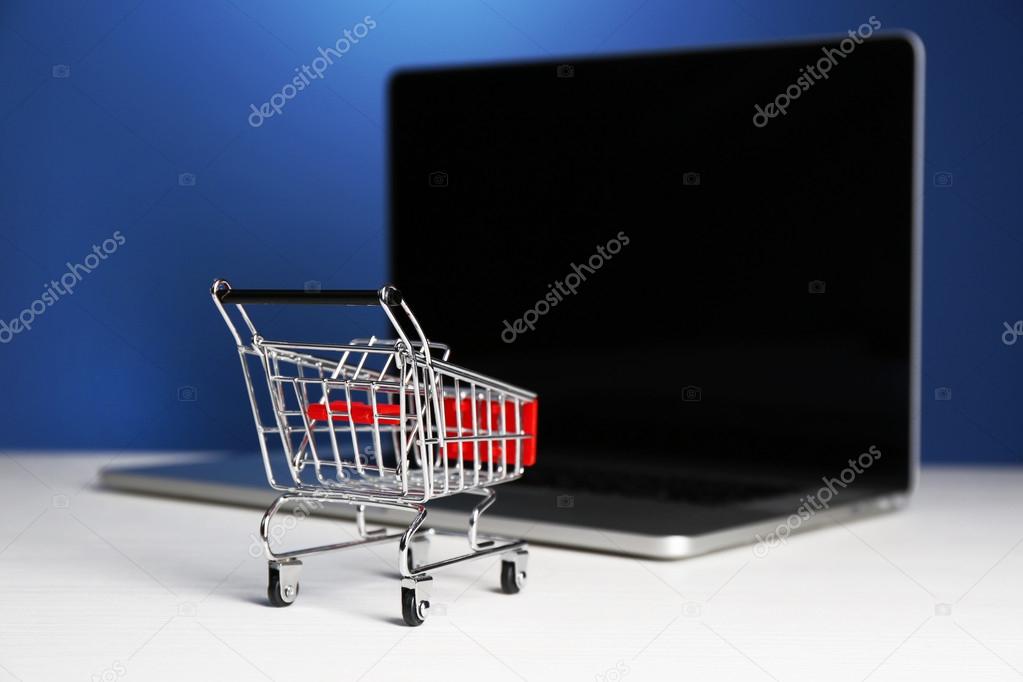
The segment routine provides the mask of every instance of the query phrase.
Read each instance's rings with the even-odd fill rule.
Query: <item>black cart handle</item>
[[[402,296],[398,289],[390,285],[385,286],[378,290],[295,290],[273,289],[234,289],[227,286],[217,287],[215,283],[213,293],[222,304],[309,304],[359,306],[368,306],[384,304],[388,306],[399,306],[402,301]]]

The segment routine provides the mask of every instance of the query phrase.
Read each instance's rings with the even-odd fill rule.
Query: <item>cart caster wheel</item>
[[[429,602],[425,602],[421,601],[417,603],[415,589],[402,587],[402,614],[405,624],[413,627],[421,625],[425,619],[425,610],[429,608]]]
[[[297,598],[300,588],[298,577],[302,563],[298,560],[289,562],[272,562],[268,563],[269,570],[267,594],[269,603],[275,607],[283,607],[290,606]]]
[[[501,563],[501,587],[503,592],[507,594],[515,594],[521,591],[525,587],[527,576],[526,568],[528,556],[528,552],[524,550],[520,550],[510,555],[505,555]]]
[[[402,615],[404,622],[409,626],[415,627],[421,625],[426,619],[430,604],[427,598],[429,594],[429,589],[432,579],[428,576],[423,576],[416,578],[406,578],[401,580],[401,593]]]

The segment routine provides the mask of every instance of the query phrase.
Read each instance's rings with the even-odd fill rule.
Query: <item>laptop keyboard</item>
[[[552,470],[539,467],[529,472],[521,484],[536,487],[548,488],[567,493],[580,492],[620,496],[650,500],[681,502],[705,506],[721,506],[767,498],[793,492],[794,488],[784,486],[740,481],[622,472],[613,472]]]

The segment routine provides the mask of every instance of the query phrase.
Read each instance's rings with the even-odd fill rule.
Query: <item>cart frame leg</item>
[[[298,595],[298,579],[302,564],[299,557],[398,540],[398,569],[402,591],[403,616],[409,625],[418,625],[424,621],[430,608],[429,597],[432,580],[429,572],[458,563],[495,555],[502,555],[502,586],[507,582],[503,572],[514,566],[514,581],[520,587],[524,586],[529,545],[523,540],[479,535],[479,527],[482,516],[496,501],[496,491],[488,487],[467,491],[483,497],[470,512],[465,536],[469,545],[469,552],[432,562],[416,562],[413,549],[435,533],[434,529],[422,528],[429,512],[425,505],[382,501],[362,501],[297,492],[287,492],[278,496],[266,510],[260,524],[260,533],[271,574],[271,586],[278,584],[281,590],[277,605],[291,604]],[[358,539],[350,541],[279,552],[275,552],[270,545],[270,532],[273,519],[288,501],[313,502],[318,509],[325,503],[349,504],[355,508],[355,520]],[[367,505],[411,512],[415,515],[403,531],[390,532],[385,528],[367,530],[365,512]],[[420,558],[425,558],[425,552],[420,552]]]
[[[271,562],[285,563],[303,556],[356,547],[371,544],[387,542],[401,537],[401,532],[389,532],[383,528],[366,531],[363,505],[350,500],[297,493],[283,493],[266,510],[260,524],[260,534],[266,558]],[[299,500],[347,504],[356,507],[356,521],[359,538],[355,540],[287,551],[275,552],[270,546],[270,532],[272,519],[286,503],[292,500]],[[406,507],[394,505],[398,508],[405,509]]]
[[[412,561],[410,549],[416,533],[425,521],[428,511],[424,505],[420,504],[412,508],[417,514],[403,534],[399,544],[399,570],[403,579],[425,574],[433,570],[466,561],[493,555],[522,551],[528,554],[528,544],[525,540],[496,537],[488,537],[482,540],[478,534],[479,521],[482,515],[496,500],[496,491],[489,488],[482,488],[478,490],[464,491],[484,496],[483,500],[475,506],[470,515],[468,536],[470,552],[429,563],[416,565]],[[451,533],[457,535],[462,533]]]
[[[494,544],[494,539],[488,539],[481,542],[478,541],[478,531],[479,521],[482,515],[496,500],[497,492],[491,488],[482,488],[468,491],[475,494],[484,496],[484,499],[475,505],[470,515],[467,536],[470,547],[475,551],[489,546]]]

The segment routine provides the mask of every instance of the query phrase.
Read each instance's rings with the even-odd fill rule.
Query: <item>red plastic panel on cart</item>
[[[482,462],[489,461],[492,443],[496,462],[503,459],[507,464],[514,464],[520,442],[522,446],[522,465],[531,467],[536,461],[536,445],[538,401],[522,402],[522,424],[517,426],[515,405],[511,402],[491,402],[488,421],[487,401],[476,401],[477,435],[484,436],[491,432],[501,430],[501,405],[504,405],[505,431],[515,431],[520,430],[531,437],[521,441],[508,441],[508,454],[502,458],[504,442],[497,435],[493,441],[466,442],[445,444],[448,459],[457,459],[460,451],[464,460],[473,461],[477,448]],[[473,436],[473,407],[471,399],[444,398],[445,436]],[[331,401],[330,410],[334,420],[347,422],[350,416],[355,424],[370,425],[374,423],[372,405],[352,401],[350,414],[347,401]],[[393,404],[377,404],[379,425],[397,425],[400,421],[400,406]],[[308,406],[307,414],[310,420],[325,421],[328,416],[327,405],[317,403]],[[460,412],[461,433],[457,432]]]
[[[515,405],[511,402],[504,402],[505,423],[504,430],[511,432],[519,430],[532,437],[519,441],[508,441],[508,455],[502,458],[503,444],[498,434],[493,441],[478,441],[478,448],[481,461],[488,462],[492,443],[496,462],[503,459],[507,464],[514,464],[519,444],[522,444],[522,466],[531,466],[535,464],[536,456],[536,444],[538,401],[522,402],[522,426],[515,424],[516,416]],[[461,400],[459,405],[461,413],[461,434],[458,433],[454,399],[445,399],[446,436],[473,436],[472,402],[468,400]],[[494,402],[490,403],[490,418],[489,423],[486,407],[488,402],[481,400],[476,402],[477,435],[484,436],[490,432],[500,430],[501,403]],[[458,459],[460,450],[464,460],[473,461],[476,450],[473,442],[446,443],[446,450],[449,459]]]
[[[351,416],[355,424],[370,425],[374,424],[372,406],[364,403],[351,402]],[[400,406],[392,404],[378,404],[377,407],[380,424],[392,425],[399,424]],[[334,420],[347,421],[349,417],[347,401],[334,401],[329,405]],[[312,420],[326,421],[327,417],[327,407],[323,404],[310,404],[307,410],[308,417]]]

